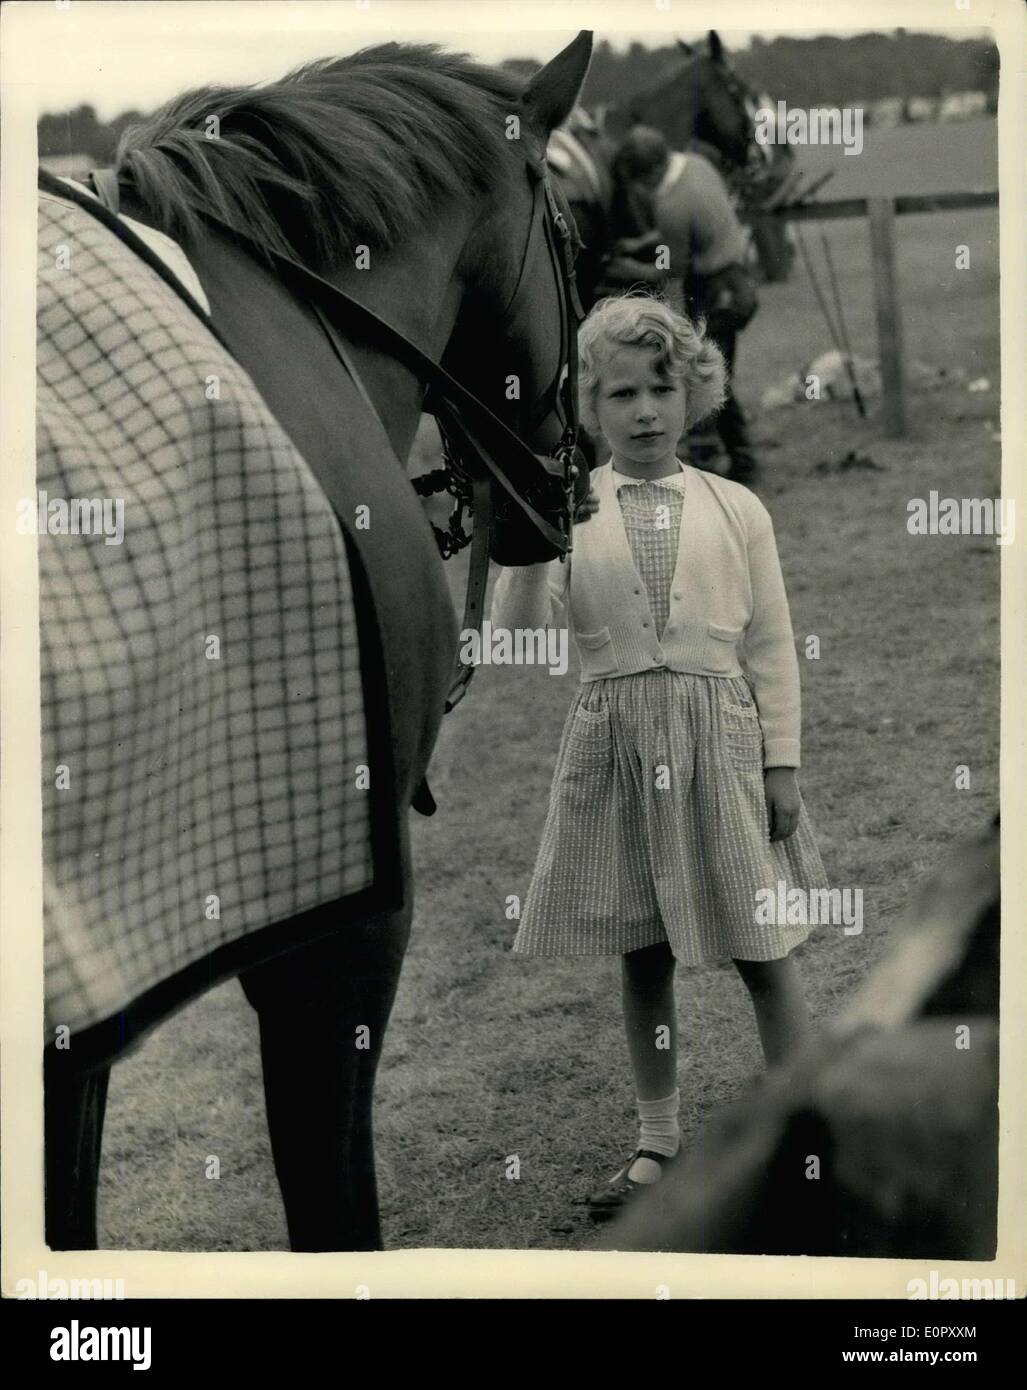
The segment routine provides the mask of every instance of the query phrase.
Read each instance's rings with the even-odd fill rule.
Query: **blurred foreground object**
[[[601,1248],[627,1250],[981,1260],[995,1256],[998,1174],[999,835],[997,822],[980,839],[954,848],[924,886],[898,926],[884,956],[844,1012],[821,1028],[793,1064],[767,1074],[747,1098],[714,1116],[698,1145],[608,1229]]]

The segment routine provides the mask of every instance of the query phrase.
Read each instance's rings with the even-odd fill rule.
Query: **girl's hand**
[[[574,492],[576,503],[572,522],[576,525],[587,521],[599,509],[599,502],[591,483],[591,475],[587,465],[582,458],[582,462],[573,464]]]
[[[800,807],[800,801],[795,769],[787,767],[776,767],[765,770],[765,794],[771,842],[779,841],[789,838],[797,829]]]

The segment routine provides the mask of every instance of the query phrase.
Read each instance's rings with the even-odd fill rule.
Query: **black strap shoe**
[[[638,1183],[629,1179],[627,1174],[637,1158],[644,1157],[654,1160],[662,1166],[669,1161],[668,1156],[646,1149],[640,1148],[634,1152],[610,1182],[590,1194],[585,1200],[592,1216],[605,1217],[618,1211],[640,1191],[652,1186],[653,1184]]]

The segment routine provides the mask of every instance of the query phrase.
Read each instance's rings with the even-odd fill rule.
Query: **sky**
[[[656,48],[677,38],[699,39],[712,22],[731,50],[746,46],[754,31],[770,39],[775,32],[824,32],[824,25],[808,29],[809,7],[744,0],[559,0],[284,0],[124,0],[120,3],[83,3],[79,0],[42,0],[3,7],[3,76],[5,84],[32,85],[42,111],[62,111],[90,102],[104,121],[128,109],[149,110],[179,92],[204,83],[234,84],[273,79],[305,59],[348,52],[387,39],[434,41],[493,63],[512,57],[533,57],[545,62],[585,27],[620,49],[635,41]],[[831,9],[839,34],[891,28],[902,21],[912,29],[977,35],[984,0],[977,0],[973,16],[950,9],[950,27],[938,29],[939,0],[891,0],[877,12],[874,0]],[[756,15],[772,26],[756,30],[744,25]],[[863,21],[859,28],[841,28],[846,18]]]

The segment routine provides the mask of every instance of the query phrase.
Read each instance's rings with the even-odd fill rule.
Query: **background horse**
[[[793,253],[782,224],[764,211],[787,197],[799,175],[790,145],[763,145],[755,140],[756,110],[773,105],[768,97],[756,93],[734,68],[716,31],[710,31],[703,48],[678,40],[685,61],[654,86],[609,109],[604,124],[605,133],[623,135],[633,123],[651,126],[663,133],[672,149],[701,153],[716,166],[738,202],[740,218],[752,226],[753,239],[766,280],[786,280]]]
[[[791,259],[790,245],[782,225],[760,209],[785,195],[795,170],[791,147],[759,144],[755,139],[755,112],[770,99],[760,99],[732,67],[717,33],[711,30],[703,49],[678,40],[684,62],[652,87],[618,103],[605,104],[592,115],[578,106],[549,140],[549,166],[572,209],[583,243],[578,262],[579,293],[586,309],[606,294],[622,292],[632,285],[660,283],[645,252],[647,226],[636,208],[632,193],[617,176],[615,158],[618,146],[633,126],[647,125],[661,132],[671,149],[701,154],[713,164],[739,206],[740,217],[751,224],[754,241],[766,279],[786,279]]]
[[[314,64],[260,88],[208,88],[177,99],[123,137],[108,194],[137,225],[178,239],[211,309],[187,309],[156,258],[146,265],[114,218],[91,214],[88,195],[50,184],[40,206],[39,487],[58,499],[87,491],[124,501],[124,545],[40,537],[44,760],[70,769],[72,796],[58,783],[44,803],[47,963],[46,1132],[48,1241],[55,1249],[96,1246],[95,1194],[109,1066],[125,1047],[189,998],[236,973],[258,1014],[270,1138],[294,1250],[380,1247],[371,1129],[372,1085],[409,930],[412,905],[406,814],[431,755],[457,650],[455,619],[434,537],[403,469],[424,404],[424,382],[358,314],[333,320],[311,296],[310,270],[367,306],[460,381],[540,453],[553,449],[565,428],[555,404],[568,346],[562,265],[553,254],[553,209],[541,196],[547,135],[570,113],[590,61],[591,35],[584,32],[528,82],[428,46],[385,45]]]

